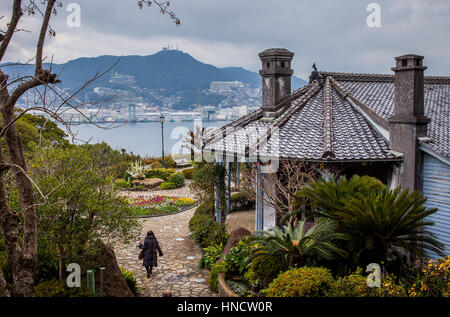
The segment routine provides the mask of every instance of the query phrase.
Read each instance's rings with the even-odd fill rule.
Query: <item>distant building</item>
[[[244,88],[244,84],[242,82],[236,81],[214,81],[210,83],[210,91],[213,92],[219,92],[217,93],[231,91],[233,87],[234,88]]]
[[[248,114],[248,107],[246,106],[237,106],[232,108],[233,110],[232,114],[234,118],[240,118]]]
[[[131,85],[135,83],[135,77],[131,75],[126,75],[120,74],[116,72],[112,77],[110,81],[111,84],[114,85],[124,86],[125,85]]]
[[[175,122],[188,121],[201,120],[203,115],[199,112],[170,112],[172,113],[165,114],[165,120],[168,122]],[[160,119],[161,113],[159,112],[152,112],[150,113],[146,113],[146,117],[148,121],[157,121],[157,123]]]
[[[62,110],[59,116],[64,122],[69,123],[73,123],[90,122],[90,121],[94,122],[98,120],[97,117],[99,115],[100,111],[99,109],[81,109],[67,108]]]
[[[110,96],[114,94],[116,92],[112,89],[107,87],[96,87],[93,89],[94,93],[95,93],[100,96]]]

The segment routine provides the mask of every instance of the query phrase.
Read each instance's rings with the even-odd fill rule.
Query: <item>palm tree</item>
[[[412,260],[424,260],[428,258],[427,250],[443,257],[443,244],[438,241],[433,233],[427,229],[434,224],[426,218],[438,210],[424,207],[426,200],[423,195],[415,191],[411,193],[407,190],[402,191],[399,187],[393,190],[384,189],[364,195],[359,194],[352,197],[348,197],[344,203],[343,208],[335,213],[341,220],[343,232],[350,234],[352,238],[351,249],[356,260],[361,256],[365,261],[379,263],[408,254]]]
[[[300,220],[296,228],[292,228],[290,224],[282,229],[278,228],[273,228],[266,231],[257,232],[251,239],[255,248],[247,259],[247,263],[258,257],[263,257],[269,254],[282,254],[282,257],[291,268],[295,264],[303,265],[313,263],[321,257],[330,260],[334,258],[336,254],[346,258],[347,252],[337,247],[332,241],[339,239],[344,240],[347,236],[336,232],[336,223],[328,219],[319,219],[317,223],[307,231],[305,227],[306,220]]]
[[[334,219],[338,219],[335,212],[343,208],[343,204],[348,198],[360,194],[365,195],[380,190],[386,187],[377,179],[372,177],[353,175],[349,180],[344,176],[336,177],[333,173],[328,180],[322,178],[303,187],[297,194],[297,205],[302,204],[305,198],[309,200],[311,209],[314,210],[316,215],[327,217]]]
[[[359,177],[355,175],[348,180],[343,176],[337,178],[333,175],[329,181],[321,180],[312,183],[302,189],[298,194],[298,198],[307,198],[310,202],[314,214],[331,218],[337,220],[339,224],[338,231],[347,234],[351,237],[346,248],[352,256],[354,265],[372,263],[391,262],[408,254],[412,261],[427,259],[427,250],[442,256],[442,245],[428,229],[434,223],[426,219],[438,209],[427,209],[424,205],[427,199],[417,192],[409,193],[407,190],[403,191],[399,188],[391,190],[374,178],[366,176]]]

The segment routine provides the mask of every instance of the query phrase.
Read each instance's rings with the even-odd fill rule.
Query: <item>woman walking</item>
[[[144,244],[141,243],[138,247],[142,249],[143,255],[143,265],[146,269],[147,273],[147,278],[149,278],[152,272],[152,268],[157,266],[157,252],[158,250],[159,256],[163,256],[163,254],[158,243],[157,239],[152,231],[148,231],[147,235],[144,241]]]

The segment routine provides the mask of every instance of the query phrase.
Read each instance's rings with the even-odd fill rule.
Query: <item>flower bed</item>
[[[162,196],[158,195],[156,196],[147,197],[143,196],[133,197],[128,197],[127,199],[134,212],[134,215],[138,217],[149,217],[166,215],[181,212],[188,209],[196,203],[193,199],[186,197],[182,197]]]

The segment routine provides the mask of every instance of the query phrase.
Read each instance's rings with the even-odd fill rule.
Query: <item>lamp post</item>
[[[162,158],[161,156],[162,162],[162,168],[165,168],[164,150],[164,123],[165,117],[161,112],[160,121],[161,125],[161,129],[162,147]]]

